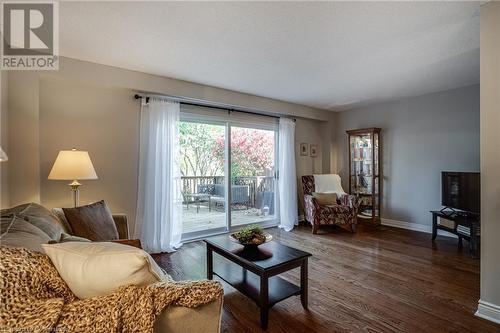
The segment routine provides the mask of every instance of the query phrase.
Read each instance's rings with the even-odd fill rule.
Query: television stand
[[[460,248],[463,246],[462,242],[463,238],[469,242],[469,251],[472,257],[477,258],[479,257],[480,247],[480,217],[477,215],[464,212],[460,212],[452,210],[441,210],[439,211],[431,211],[432,217],[432,241],[435,241],[437,234],[437,230],[443,230],[458,236],[458,245]],[[454,227],[452,228],[444,225],[438,224],[438,217],[440,217],[454,222]]]

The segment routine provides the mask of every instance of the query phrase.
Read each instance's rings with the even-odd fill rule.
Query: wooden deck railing
[[[231,185],[245,185],[249,187],[250,206],[254,207],[257,200],[257,192],[275,192],[275,179],[271,176],[239,176],[231,178]],[[198,193],[198,186],[201,185],[224,184],[225,176],[182,176],[182,190],[186,193]]]

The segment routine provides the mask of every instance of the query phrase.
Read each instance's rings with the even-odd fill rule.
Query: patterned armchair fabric
[[[354,233],[356,229],[359,201],[356,196],[347,194],[343,195],[337,199],[337,205],[319,205],[315,198],[311,195],[315,191],[314,176],[310,175],[302,176],[302,183],[304,195],[304,202],[305,218],[313,227],[313,233],[316,233],[320,225],[337,225]]]

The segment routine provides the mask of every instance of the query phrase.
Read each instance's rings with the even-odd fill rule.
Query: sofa
[[[72,235],[70,226],[65,219],[62,210],[55,209],[51,211],[40,205],[33,203],[28,203],[1,211],[1,233],[0,242],[1,246],[22,247],[34,251],[43,252],[41,244],[60,240],[63,235]],[[169,306],[156,318],[154,325],[154,332],[158,333],[169,332],[219,332],[222,308],[223,296],[215,301],[195,308],[190,308],[179,306]],[[120,238],[127,239],[129,235],[127,219],[125,215],[118,214],[113,216]]]

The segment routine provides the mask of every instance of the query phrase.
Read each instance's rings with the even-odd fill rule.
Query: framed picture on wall
[[[300,146],[300,155],[303,156],[308,156],[308,144],[306,143],[301,143]]]
[[[317,157],[318,152],[318,148],[317,145],[315,145],[311,144],[310,147],[310,156],[313,157]]]

